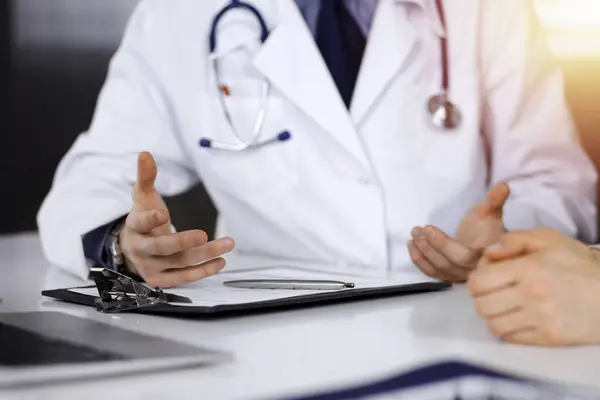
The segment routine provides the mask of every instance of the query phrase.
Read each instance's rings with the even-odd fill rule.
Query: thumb
[[[479,211],[486,216],[491,215],[498,218],[501,218],[503,213],[503,208],[510,195],[510,189],[507,184],[502,182],[495,185],[488,191],[487,200],[483,203],[483,207]]]
[[[495,262],[528,254],[537,252],[547,247],[543,241],[536,237],[534,233],[522,231],[524,232],[513,232],[505,234],[498,243],[487,248],[484,253],[485,258]]]
[[[143,152],[138,155],[137,172],[137,179],[135,187],[135,192],[145,194],[153,194],[155,190],[154,185],[157,174],[157,166],[153,157],[149,152]]]

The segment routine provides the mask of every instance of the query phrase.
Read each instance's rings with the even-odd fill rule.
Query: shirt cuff
[[[82,236],[82,241],[85,258],[90,262],[92,266],[114,270],[115,266],[113,265],[112,258],[106,248],[107,239],[112,230],[124,219],[120,218],[108,224],[102,226]]]

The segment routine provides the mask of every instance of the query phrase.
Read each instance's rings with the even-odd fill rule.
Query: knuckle
[[[430,252],[431,252],[431,246],[427,240],[420,240],[419,243],[419,248],[423,253]]]
[[[413,262],[417,263],[417,264],[422,262],[424,258],[422,254],[423,253],[417,252],[413,252],[411,255]]]
[[[439,278],[436,273],[428,268],[422,266],[417,264],[417,265],[422,272],[426,275],[432,278],[437,279]]]
[[[479,317],[485,317],[485,311],[483,305],[480,303],[482,302],[476,302],[475,305],[475,311]]]
[[[536,300],[544,300],[549,298],[553,296],[554,289],[551,281],[541,274],[537,279],[530,281],[525,287],[526,295],[530,298]]]
[[[554,302],[545,302],[539,305],[539,310],[541,314],[546,320],[551,322],[555,319],[557,312],[557,308]]]
[[[140,223],[145,226],[155,226],[158,221],[158,217],[156,212],[151,211],[149,212],[145,212],[144,214],[140,215]]]
[[[176,233],[178,250],[182,251],[187,247],[185,246],[187,239],[186,239],[189,235],[189,233],[187,232]]]
[[[474,295],[479,292],[481,287],[480,280],[480,275],[476,272],[475,272],[470,275],[468,280],[466,284],[466,287],[468,291],[471,295]]]
[[[502,324],[497,321],[492,320],[488,320],[487,323],[488,330],[494,334],[495,335],[500,336],[504,334]]]
[[[147,250],[146,248],[147,253],[152,254],[159,254],[163,251],[159,238],[159,236],[151,236],[147,242]]]
[[[527,269],[529,273],[533,274],[537,274],[542,268],[542,266],[540,262],[537,258],[531,258],[527,264]]]
[[[456,257],[456,264],[463,266],[471,266],[477,259],[476,255],[470,254],[466,254],[466,253],[460,255]]]
[[[192,269],[188,269],[190,270],[182,270],[179,276],[179,281],[183,284],[191,283],[197,280],[195,271]]]
[[[564,341],[562,333],[560,329],[555,326],[551,325],[547,325],[539,329],[540,342],[545,345],[550,346],[556,346],[562,344]]]
[[[445,261],[444,261],[435,265],[436,268],[445,272],[455,272],[453,266],[449,263]]]
[[[477,314],[478,315],[483,318],[487,317],[489,313],[488,311],[488,307],[486,306],[484,302],[480,301],[476,301],[475,304],[475,310]]]
[[[214,244],[210,246],[207,246],[205,253],[206,260],[208,260],[216,257],[220,255],[221,253],[220,248],[216,245]]]
[[[134,263],[135,268],[138,272],[144,279],[144,280],[154,278],[156,275],[155,269],[147,262],[142,260],[136,260],[138,261]]]
[[[127,241],[123,241],[123,245],[122,248],[123,252],[127,255],[131,255],[131,258],[140,258],[145,254],[145,250],[143,244],[138,240],[136,240],[131,242]]]
[[[191,232],[190,231],[191,238],[191,242],[192,240],[191,246],[195,247],[203,244],[207,242],[208,238],[206,233],[203,231],[199,230],[195,230]]]

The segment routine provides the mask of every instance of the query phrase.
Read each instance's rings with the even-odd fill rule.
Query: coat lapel
[[[395,77],[402,72],[417,49],[418,39],[418,34],[411,22],[408,13],[409,7],[421,7],[431,17],[432,0],[380,0],[379,5],[375,13],[370,34],[358,79],[351,109],[351,116],[355,125],[359,126],[369,112],[376,104]],[[434,4],[433,13],[437,12]]]
[[[280,93],[291,101],[304,113],[311,118],[338,141],[340,145],[348,151],[366,167],[370,169],[367,157],[349,113],[346,108],[313,37],[300,12],[293,0],[278,0],[278,23],[253,60],[254,66]]]

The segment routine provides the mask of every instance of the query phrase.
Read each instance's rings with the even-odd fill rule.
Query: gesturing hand
[[[477,269],[469,278],[468,287],[474,301],[477,313],[486,320],[488,327],[493,333],[510,342],[524,344],[555,346],[596,343],[600,341],[600,263],[588,246],[553,231],[545,230],[511,233],[504,236],[499,244],[487,249]]]
[[[435,227],[429,226],[423,228],[417,227],[413,229],[412,234],[413,239],[408,243],[408,248],[412,261],[426,274],[437,279],[454,282],[462,282],[466,281],[470,273],[476,266],[485,247],[495,243],[500,239],[505,230],[502,218],[504,205],[510,194],[509,188],[504,182],[494,186],[488,193],[487,199],[477,205],[466,214],[459,226],[455,240],[451,238],[443,232]]]
[[[144,152],[139,155],[137,181],[133,191],[133,205],[124,227],[119,236],[119,242],[125,258],[126,267],[130,273],[142,277],[150,286],[170,287],[196,281],[217,273],[225,266],[225,260],[221,256],[234,248],[234,242],[230,237],[208,242],[206,232],[198,230],[172,233],[169,211],[161,197],[153,187],[157,174],[157,166],[150,153]]]

